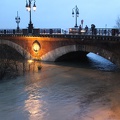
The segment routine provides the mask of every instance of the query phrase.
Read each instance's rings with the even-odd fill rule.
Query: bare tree
[[[120,16],[118,16],[116,20],[116,26],[114,26],[120,30]]]

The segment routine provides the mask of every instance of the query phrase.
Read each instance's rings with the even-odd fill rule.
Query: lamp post
[[[77,24],[77,17],[79,17],[79,10],[77,6],[77,4],[72,10],[72,14],[73,18],[75,13],[75,26],[73,27],[78,27]]]
[[[18,15],[18,10],[17,12],[17,16],[15,18],[17,25],[17,32],[19,32],[19,28],[20,18]]]
[[[28,26],[28,33],[32,33],[33,29],[33,26],[31,18],[31,5],[33,0],[26,0],[26,10],[29,12],[30,18]],[[36,10],[36,6],[35,2],[37,1],[34,0],[33,8],[34,12]]]

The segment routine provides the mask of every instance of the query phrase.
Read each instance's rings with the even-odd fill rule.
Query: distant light
[[[85,30],[81,30],[82,33],[85,33]]]

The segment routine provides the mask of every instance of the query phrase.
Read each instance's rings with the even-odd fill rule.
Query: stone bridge
[[[0,35],[0,45],[5,45],[10,46],[10,47],[15,49],[18,52],[26,59],[35,59],[43,61],[55,61],[62,56],[67,54],[69,53],[73,53],[77,54],[72,56],[77,56],[81,55],[84,56],[88,53],[91,52],[99,55],[107,59],[113,63],[119,66],[120,66],[120,37],[118,36],[113,36],[87,35],[83,35],[57,34],[42,35],[42,34],[37,36],[27,35],[6,35],[2,34],[4,35]]]

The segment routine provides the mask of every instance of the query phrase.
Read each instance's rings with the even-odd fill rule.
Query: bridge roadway
[[[6,45],[11,47],[18,52],[26,59],[35,59],[45,61],[55,61],[60,57],[64,55],[72,52],[73,53],[77,53],[79,50],[83,55],[82,51],[83,52],[86,54],[90,52],[92,52],[101,56],[109,60],[119,66],[120,66],[120,37],[118,36],[110,36],[92,35],[82,35],[64,34],[48,34],[30,35],[12,34],[0,34],[0,45]]]

